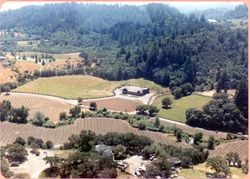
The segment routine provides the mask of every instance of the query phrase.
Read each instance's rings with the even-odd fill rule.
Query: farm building
[[[126,86],[128,87],[124,87],[122,90],[122,93],[125,94],[129,94],[138,96],[142,96],[150,93],[149,88],[144,88],[132,86]]]

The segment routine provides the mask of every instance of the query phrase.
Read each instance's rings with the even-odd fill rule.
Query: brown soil
[[[137,106],[143,103],[139,102],[141,101],[133,100],[135,101],[129,100],[118,98],[111,98],[109,99],[103,99],[97,100],[83,101],[82,105],[83,104],[85,106],[89,106],[91,102],[95,101],[98,109],[106,108],[113,111],[131,112],[135,111],[136,107]]]

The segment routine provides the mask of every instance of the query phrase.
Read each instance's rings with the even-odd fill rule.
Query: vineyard
[[[9,100],[14,107],[20,107],[23,105],[28,108],[29,108],[29,118],[32,118],[35,112],[40,111],[47,117],[48,117],[54,122],[58,122],[59,118],[59,113],[62,112],[69,112],[69,109],[74,106],[72,106],[59,99],[58,100],[52,99],[49,97],[42,96],[29,94],[18,94],[12,93],[11,95],[7,95],[3,94],[0,95],[0,103],[4,100]]]
[[[6,122],[1,122],[0,125],[1,129],[0,140],[0,144],[1,146],[12,143],[16,138],[16,137],[20,136],[26,139],[30,136],[34,136],[34,137],[43,139],[45,141],[50,140],[57,144],[61,144],[67,141],[68,137],[74,134],[78,134],[83,129],[87,130],[91,130],[98,134],[105,134],[109,132],[115,132],[124,133],[131,132],[138,135],[143,135],[151,138],[153,141],[168,144],[185,147],[189,147],[189,145],[183,142],[177,143],[175,137],[160,133],[156,132],[146,131],[139,130],[132,127],[125,121],[120,120],[116,119],[98,118],[87,118],[85,119],[78,119],[71,125],[59,127],[54,129],[50,129],[46,128],[33,126],[30,124],[17,124]]]
[[[210,156],[223,156],[225,157],[227,153],[232,152],[236,152],[240,155],[239,156],[244,163],[247,158],[248,158],[248,140],[236,140],[238,141],[234,141],[221,144],[217,147],[216,148],[215,150],[211,150],[210,152]]]
[[[179,126],[175,126],[181,129],[185,132],[191,134],[195,134],[197,132],[201,132],[203,133],[203,137],[206,139],[210,138],[209,137],[209,136],[213,136],[217,139],[224,138],[226,138],[227,133],[225,132],[218,132],[210,130],[209,130],[198,128],[191,127],[187,125],[177,125]],[[175,125],[172,123],[167,121],[161,120],[161,124],[168,126],[171,125]]]
[[[87,101],[83,101],[82,105],[83,104],[85,106],[89,106],[90,104],[90,102],[95,101],[98,109],[106,108],[113,111],[130,112],[132,112],[136,110],[136,106],[143,104],[139,101],[135,100],[129,100],[118,98],[109,98],[107,99],[93,100]]]

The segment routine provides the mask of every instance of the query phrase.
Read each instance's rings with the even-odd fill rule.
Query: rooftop
[[[149,88],[145,88],[134,86],[125,86],[121,89],[127,89],[128,91],[135,92],[145,90]]]

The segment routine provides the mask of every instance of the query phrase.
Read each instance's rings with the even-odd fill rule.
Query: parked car
[[[134,173],[137,177],[141,177],[142,176],[139,170],[135,170],[135,173]]]

